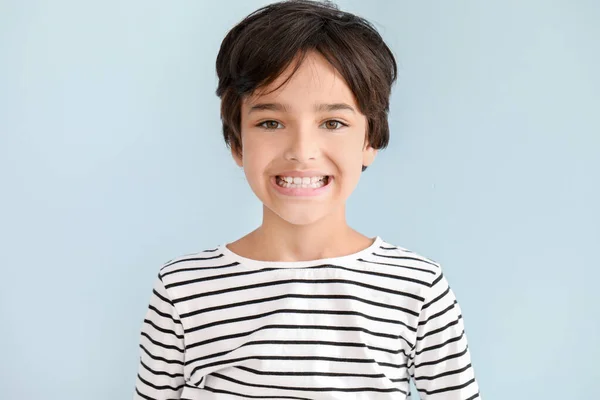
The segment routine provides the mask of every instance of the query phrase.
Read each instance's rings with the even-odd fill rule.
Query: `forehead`
[[[285,70],[269,85],[256,91],[242,101],[242,108],[247,109],[258,102],[275,101],[287,104],[292,108],[301,108],[319,103],[347,103],[356,108],[355,96],[342,76],[323,56],[315,52],[307,53],[305,58],[294,74],[295,61]]]

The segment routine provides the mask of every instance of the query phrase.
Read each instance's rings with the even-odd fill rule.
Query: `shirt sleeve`
[[[184,344],[183,327],[179,316],[171,300],[159,275],[155,281],[151,299],[141,330],[139,345],[139,363],[135,389],[134,400],[154,400],[179,399],[184,386]]]
[[[426,292],[425,299],[420,313],[415,344],[410,355],[409,366],[409,371],[422,400],[471,400],[480,398],[478,385],[476,381],[472,365],[460,307],[441,269],[438,269],[437,277]]]

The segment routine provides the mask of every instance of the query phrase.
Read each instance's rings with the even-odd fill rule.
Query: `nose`
[[[317,159],[320,151],[320,146],[317,133],[309,128],[299,128],[289,134],[289,140],[286,147],[285,156],[287,160],[299,162],[301,163]]]

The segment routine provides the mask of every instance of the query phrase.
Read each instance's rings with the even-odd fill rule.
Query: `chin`
[[[326,216],[326,213],[320,212],[313,207],[305,210],[283,210],[271,209],[277,216],[288,223],[292,225],[305,226],[310,225],[316,223],[321,220]]]

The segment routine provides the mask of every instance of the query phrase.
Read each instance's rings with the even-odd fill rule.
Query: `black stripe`
[[[447,371],[434,376],[419,376],[415,378],[416,381],[423,380],[433,380],[447,376],[458,374],[464,372],[468,370],[473,366],[469,363],[469,364],[462,368],[455,370]]]
[[[437,360],[424,362],[420,364],[414,364],[415,369],[416,368],[420,368],[424,366],[439,364],[439,363],[447,361],[455,358],[459,358],[463,356],[467,353],[468,349],[468,345],[462,352],[450,355]]]
[[[465,388],[470,385],[476,382],[474,378],[463,384],[444,388],[430,391],[423,389],[419,389],[419,392],[425,394],[430,395],[452,391]]]
[[[338,331],[360,331],[374,336],[390,338],[391,339],[404,339],[412,349],[412,345],[406,339],[401,336],[385,333],[373,332],[365,328],[353,327],[324,326],[318,325],[266,325],[250,331],[211,338],[203,341],[189,344],[186,344],[186,349],[190,349],[196,347],[223,340],[248,336],[265,329],[316,329]]]
[[[441,327],[428,332],[423,335],[419,337],[417,337],[417,341],[419,341],[423,339],[428,336],[441,332],[451,327],[452,326],[457,325],[462,318],[462,314],[457,317],[457,319],[452,321],[444,326]]]
[[[316,372],[302,372],[292,371],[288,372],[270,371],[259,371],[248,367],[242,366],[237,366],[232,368],[243,370],[257,375],[284,376],[320,376],[343,377],[353,377],[376,378],[385,378],[393,382],[399,383],[402,382],[408,382],[410,378],[388,378],[384,373],[376,374],[366,374],[344,373]]]
[[[189,333],[219,325],[223,325],[228,324],[245,321],[253,320],[281,313],[292,314],[324,315],[347,315],[360,316],[373,321],[397,325],[399,321],[370,316],[360,312],[354,311],[322,310],[310,310],[288,309],[277,309],[268,312],[223,320],[215,321],[209,323],[188,328],[184,330],[184,333]]]
[[[184,365],[184,362],[180,360],[170,360],[163,357],[156,356],[150,353],[144,346],[140,344],[139,347],[151,358],[155,360],[164,362],[168,364],[173,364]]]
[[[154,289],[153,290],[153,294],[157,297],[164,302],[168,304],[172,307],[174,307],[174,305],[170,299],[163,296]]]
[[[140,392],[138,388],[136,386],[136,393],[141,397],[144,399],[149,400],[156,400],[156,398],[154,397],[150,397]],[[166,399],[163,400],[181,400],[179,399],[173,398],[170,398]]]
[[[167,376],[171,378],[179,378],[179,377],[183,378],[183,373],[169,373],[165,371],[158,371],[151,368],[147,365],[140,359],[140,363],[142,367],[154,375],[162,375]]]
[[[434,319],[443,315],[449,311],[453,309],[454,309],[457,304],[457,300],[453,300],[455,301],[449,306],[445,309],[435,314],[431,315],[428,319],[424,321],[420,321],[418,324],[419,326],[424,325],[425,325]]]
[[[158,386],[144,379],[138,374],[138,379],[147,386],[152,388],[156,390],[167,390],[178,391],[184,387],[184,384],[175,387],[167,385]]]
[[[252,360],[284,360],[288,361],[292,360],[297,361],[322,361],[346,363],[371,364],[377,364],[383,366],[400,369],[405,364],[399,364],[401,365],[391,363],[379,362],[373,359],[353,358],[319,357],[321,356],[268,356],[252,355],[254,356],[249,356],[231,359],[215,361],[210,363],[200,365],[193,368],[191,375],[193,375],[199,370],[221,365],[233,364],[241,361]],[[186,360],[185,364],[188,366],[192,364],[192,362]]]
[[[436,284],[440,282],[443,278],[444,277],[443,273],[440,273],[438,277],[432,282],[430,286],[432,287],[432,288],[436,286]]]
[[[383,308],[387,308],[404,312],[417,317],[420,316],[418,312],[402,307],[389,304],[381,303],[361,298],[356,296],[344,295],[314,295],[292,294],[285,294],[276,296],[251,300],[235,303],[225,304],[197,310],[179,315],[182,319],[208,312],[243,306],[265,302],[274,301],[286,298],[318,299],[350,299]],[[415,327],[399,322],[412,331],[416,331]]]
[[[432,350],[441,348],[451,343],[459,341],[463,338],[465,331],[464,333],[464,329],[461,334],[458,336],[450,339],[440,344],[424,348],[420,351],[416,352],[416,355],[419,355],[423,353],[423,352],[430,351]]]
[[[369,388],[365,387],[359,388],[346,388],[324,387],[289,387],[270,385],[254,384],[248,383],[214,372],[211,375],[215,377],[235,383],[241,385],[252,387],[257,387],[274,389],[293,390],[299,391],[320,392],[336,391],[347,392],[380,392],[384,393],[399,392],[405,395],[408,393],[398,388]]]
[[[181,259],[186,257],[193,256],[197,255],[201,253],[208,253],[216,251],[220,249],[218,247],[213,249],[204,250],[201,252],[196,252],[184,254],[175,258],[171,259],[164,263],[163,262],[163,266],[171,262],[176,259]]]
[[[258,270],[251,270],[231,273],[218,275],[214,275],[198,278],[186,280],[183,280],[171,283],[165,286],[165,288],[169,288],[187,285],[201,282],[205,282],[213,280],[223,280],[229,278],[247,275],[260,274],[260,273],[274,271],[279,270],[279,268],[266,268]]]
[[[240,394],[233,392],[225,390],[220,389],[216,389],[209,386],[204,386],[204,390],[206,390],[215,393],[226,394],[234,396],[238,396],[244,398],[244,399],[248,398],[263,399],[273,399],[278,400],[282,399],[299,400],[314,400],[309,398],[290,396],[258,396],[246,394]]]
[[[201,386],[200,385],[204,380],[205,376],[203,376],[195,383],[195,387]]]
[[[153,311],[158,315],[164,318],[170,319],[172,321],[176,324],[181,325],[181,323],[180,319],[175,318],[172,314],[162,312],[156,308],[156,307],[151,304],[149,305],[149,309]]]
[[[261,371],[247,367],[243,366],[237,366],[232,368],[243,370],[257,375],[280,376],[320,376],[343,377],[354,377],[377,378],[386,378],[386,375],[382,373],[378,374],[367,374],[345,373],[319,372],[305,372],[291,371],[287,372],[273,371]]]
[[[379,265],[390,266],[401,268],[409,269],[424,272],[431,274],[435,274],[436,272],[434,271],[422,269],[416,267],[412,267],[404,265],[399,264],[387,263],[375,261],[371,261],[360,258],[356,260],[358,261],[373,264]]]
[[[195,299],[207,296],[215,295],[250,289],[281,285],[292,283],[325,284],[338,283],[342,283],[350,285],[354,285],[363,287],[377,291],[399,295],[415,299],[420,301],[424,301],[423,297],[411,293],[384,288],[359,282],[341,279],[306,280],[304,279],[287,279],[289,280],[274,281],[230,288],[207,292],[186,296],[181,298],[173,299],[173,303],[177,303]]]
[[[203,261],[216,259],[221,258],[225,255],[221,254],[220,254],[219,255],[207,257],[203,257],[183,258],[179,258],[173,261],[170,261],[163,265],[160,270],[161,271],[171,266],[182,262],[193,261]]]
[[[351,347],[366,348],[370,350],[386,352],[387,353],[396,355],[401,354],[406,357],[407,355],[404,349],[388,349],[367,345],[363,343],[345,342],[317,341],[305,340],[259,340],[255,341],[246,342],[234,349],[211,354],[186,361],[186,364],[191,364],[209,359],[226,355],[238,350],[243,347],[254,345],[319,345],[343,347]]]
[[[155,340],[148,334],[146,332],[142,332],[141,335],[142,336],[146,337],[151,343],[162,348],[174,350],[182,354],[184,353],[184,350],[174,345],[168,345],[161,342],[159,342]]]
[[[179,335],[175,332],[173,330],[167,329],[160,327],[157,325],[152,321],[148,319],[144,319],[144,323],[146,323],[150,325],[157,330],[164,333],[172,335],[179,339],[183,340],[184,336],[183,335]]]
[[[448,287],[446,290],[437,297],[432,300],[428,303],[423,305],[422,307],[422,311],[423,310],[429,307],[444,297],[450,292],[450,288]]]
[[[377,378],[386,378],[385,374],[365,374],[343,373],[316,372],[302,372],[292,371],[288,372],[270,371],[260,371],[250,368],[242,366],[232,367],[236,369],[244,370],[251,373],[259,375],[276,376],[320,376],[343,377],[354,377]]]
[[[271,268],[265,268],[257,270],[251,270],[204,277],[186,280],[182,280],[177,282],[171,283],[165,286],[166,289],[174,287],[215,280],[222,280],[226,278],[231,278],[241,276],[258,274],[273,271],[279,271],[281,268],[273,267]],[[322,265],[310,266],[311,270],[324,269],[335,269],[348,271],[367,275],[411,282],[429,287],[431,283],[413,278],[402,276],[383,273],[350,268],[337,265],[327,264]]]
[[[410,260],[422,262],[428,264],[437,268],[439,268],[439,264],[436,263],[430,260],[424,258],[405,256],[400,256],[388,255],[378,254],[372,251],[372,255],[379,257],[395,259],[404,260]],[[422,271],[432,272],[434,271],[426,270]]]
[[[213,266],[204,266],[198,267],[182,268],[176,269],[162,274],[163,278],[169,275],[181,272],[185,272],[203,270],[201,271],[219,269],[233,267],[239,265],[238,261],[233,263],[221,265]]]

